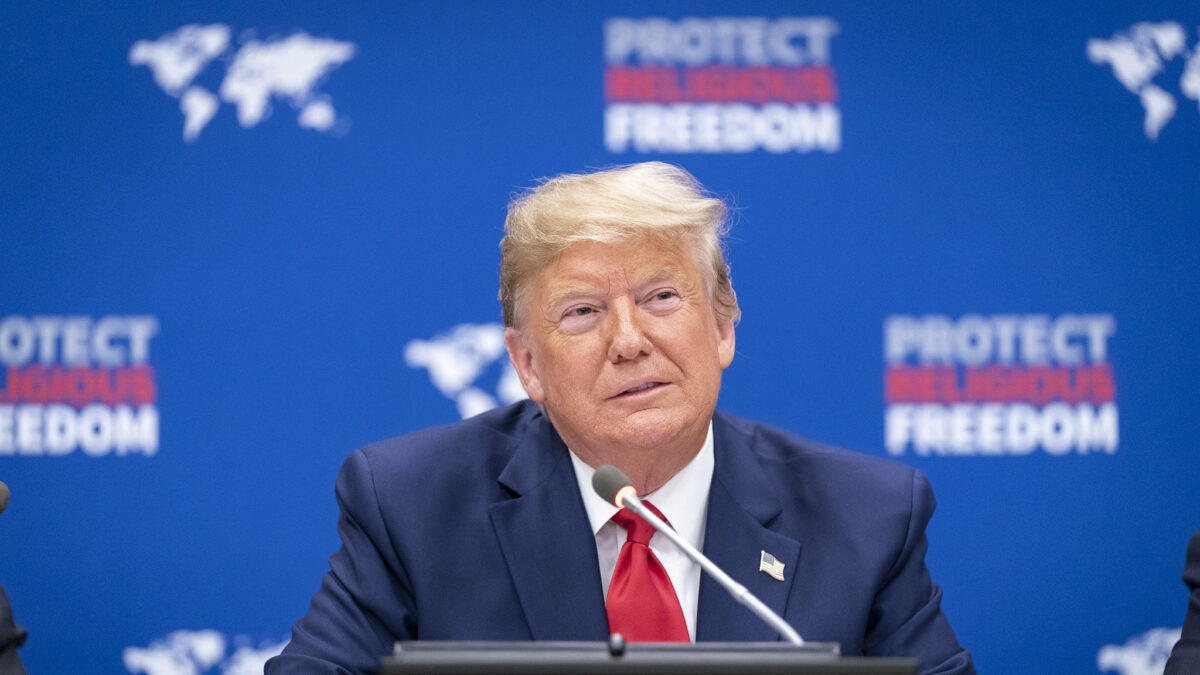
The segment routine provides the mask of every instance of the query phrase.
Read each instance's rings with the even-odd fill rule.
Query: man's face
[[[718,396],[722,370],[729,366],[734,352],[734,329],[731,322],[717,323],[699,270],[683,245],[643,240],[617,246],[585,241],[570,246],[548,266],[532,284],[526,298],[521,329],[507,329],[506,339],[512,360],[531,399],[545,405],[549,417],[568,446],[589,464],[622,463],[621,458],[649,451],[685,454],[688,462],[703,442]]]

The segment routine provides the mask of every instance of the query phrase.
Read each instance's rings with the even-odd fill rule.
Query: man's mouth
[[[630,394],[644,391],[661,385],[664,383],[658,382],[648,382],[634,387],[632,387],[621,393],[626,394]]]

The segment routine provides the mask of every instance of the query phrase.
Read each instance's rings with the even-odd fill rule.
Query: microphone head
[[[9,489],[6,484],[0,481],[0,514],[4,511],[9,503],[10,493]]]
[[[624,505],[616,500],[621,488],[632,487],[630,479],[616,467],[611,465],[605,465],[598,468],[593,475],[592,484],[595,491],[606,501],[614,504],[620,508]]]

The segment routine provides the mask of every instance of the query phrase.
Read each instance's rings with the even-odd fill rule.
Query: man
[[[1180,638],[1174,647],[1165,668],[1164,675],[1183,675],[1200,673],[1200,530],[1192,535],[1187,548],[1184,571],[1182,577],[1190,592],[1190,598]]]
[[[810,640],[840,642],[844,655],[914,655],[927,673],[974,673],[969,653],[958,646],[924,564],[926,524],[933,510],[933,496],[922,474],[891,462],[819,445],[773,428],[715,412],[722,372],[733,360],[738,307],[721,249],[725,208],[682,169],[659,162],[552,179],[511,203],[502,248],[500,293],[508,351],[530,400],[447,426],[418,432],[363,448],[347,459],[337,483],[343,545],[284,653],[268,664],[268,670],[371,670],[399,639],[601,640],[628,620],[629,559],[649,565],[671,624],[668,638],[654,625],[632,639],[774,640],[779,638],[659,536],[635,543],[638,522],[624,520],[589,488],[592,471],[605,463],[619,467],[677,530]]]

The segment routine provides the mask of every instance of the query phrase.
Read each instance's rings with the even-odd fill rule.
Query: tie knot
[[[626,529],[627,533],[627,541],[647,546],[655,531],[651,524],[628,508],[623,508],[612,517],[612,521]],[[643,501],[644,505],[648,507],[652,512],[665,522],[665,518],[658,509],[648,502]]]

